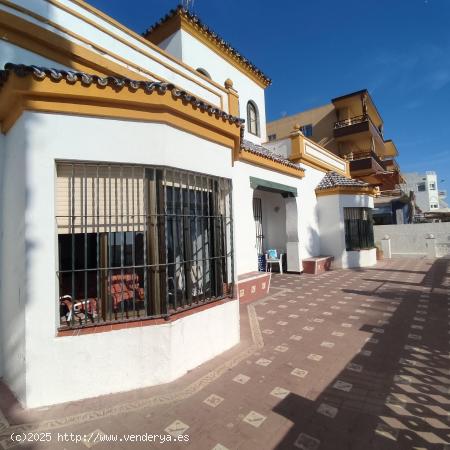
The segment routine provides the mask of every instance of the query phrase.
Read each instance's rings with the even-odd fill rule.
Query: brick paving
[[[22,411],[4,389],[0,388],[0,449],[14,446],[9,437],[13,432],[38,431],[52,433],[52,442],[28,444],[20,448],[45,449],[77,449],[192,448],[197,450],[268,449],[340,450],[421,449],[450,449],[450,258],[437,260],[407,259],[383,261],[376,268],[353,270],[336,270],[317,276],[273,275],[270,295],[263,300],[241,305],[241,344],[176,381],[167,385],[34,411]],[[190,442],[157,444],[149,443],[97,442],[102,435],[130,433],[187,434]],[[57,442],[57,433],[70,433],[91,436],[91,440],[80,443]]]

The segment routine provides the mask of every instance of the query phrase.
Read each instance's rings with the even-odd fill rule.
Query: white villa
[[[297,126],[286,140],[266,142],[265,90],[272,80],[189,12],[179,6],[141,36],[81,0],[0,0],[0,304],[0,376],[24,406],[33,408],[170,382],[239,343],[239,300],[267,292],[271,275],[257,271],[268,249],[283,253],[284,270],[301,274],[304,260],[321,255],[334,256],[334,267],[372,266],[376,263],[371,218],[375,190],[364,182],[350,179],[348,163],[305,137]]]

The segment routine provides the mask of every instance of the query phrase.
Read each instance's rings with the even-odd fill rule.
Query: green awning
[[[261,179],[253,177],[250,177],[250,185],[252,189],[257,189],[261,190],[280,194],[284,197],[297,197],[297,188],[293,187],[282,184]]]

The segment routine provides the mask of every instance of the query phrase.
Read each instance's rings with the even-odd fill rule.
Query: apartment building
[[[424,173],[407,173],[403,174],[405,182],[403,188],[406,191],[411,191],[415,193],[416,205],[421,209],[422,213],[439,211],[442,207],[446,207],[444,200],[446,197],[446,191],[442,190],[440,192],[438,185],[438,178],[436,172],[432,171],[427,171]]]
[[[353,178],[361,179],[373,185],[379,186],[381,191],[394,189],[403,181],[399,166],[395,159],[399,154],[393,141],[384,137],[383,128],[383,120],[371,96],[367,90],[362,90],[332,99],[329,104],[276,120],[267,124],[268,139],[272,142],[284,138],[289,135],[295,125],[299,125],[304,135],[332,152],[336,155],[350,161],[350,173]]]

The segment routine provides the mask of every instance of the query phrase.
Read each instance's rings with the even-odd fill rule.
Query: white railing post
[[[436,240],[434,235],[430,233],[430,234],[427,235],[426,240],[427,257],[432,258],[438,257],[437,256]]]
[[[391,259],[392,258],[391,247],[391,240],[389,235],[385,235],[381,240],[381,249],[383,253],[383,257],[387,259]]]

